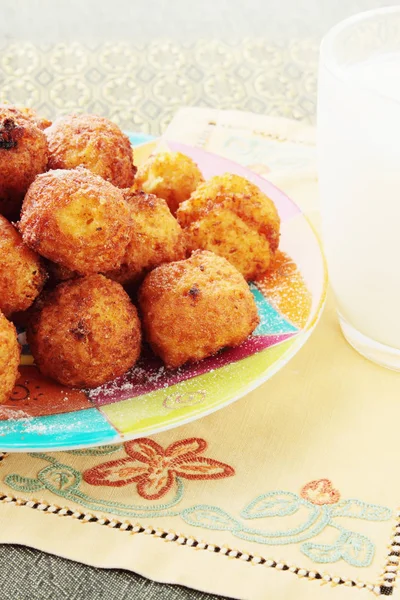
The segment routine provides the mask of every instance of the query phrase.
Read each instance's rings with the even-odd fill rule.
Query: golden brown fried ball
[[[96,387],[121,375],[134,365],[139,356],[141,345],[140,323],[135,308],[121,285],[108,279],[101,275],[91,275],[62,283],[38,301],[35,306],[28,330],[28,341],[36,363],[43,374],[52,378],[64,385],[75,387]]]
[[[200,360],[215,353],[222,348],[237,346],[247,338],[257,326],[259,322],[255,301],[242,275],[225,259],[207,251],[196,251],[189,259],[160,266],[148,274],[139,292],[139,300],[146,337],[155,352],[170,367],[178,367],[188,361],[192,362]]]
[[[51,126],[52,122],[44,117],[40,117],[34,109],[26,107],[23,107],[19,109],[22,113],[25,116],[36,124],[39,129],[44,130]]]
[[[39,256],[25,245],[20,234],[10,222],[0,214],[0,309],[7,316],[18,311],[24,311],[31,305],[42,289],[46,279],[46,273]]]
[[[112,183],[116,186],[122,188],[127,188],[133,185],[136,169],[133,163],[133,151],[128,137],[124,135],[116,124],[103,117],[92,115],[81,114],[63,117],[55,121],[51,127],[45,130],[49,146],[49,169],[72,169],[81,165]]]
[[[17,109],[3,105],[0,109],[0,213],[10,219],[18,219],[22,201],[27,190],[37,174],[42,173],[47,169],[48,150],[46,137],[33,121],[27,118]]]
[[[177,213],[177,219],[187,234],[187,242],[190,249],[206,249],[226,258],[238,269],[247,280],[251,280],[265,272],[278,247],[280,234],[280,220],[274,203],[254,184],[239,176],[230,174],[213,177],[199,186],[189,199],[181,205]]]
[[[172,213],[175,214],[180,204],[189,198],[191,194],[204,179],[196,163],[189,157],[179,152],[160,152],[150,157],[147,162],[138,169],[136,180],[137,189],[143,189],[146,193],[153,194],[161,198],[165,199]]]
[[[129,241],[132,222],[129,209],[121,191],[110,183],[83,168],[72,170],[57,170],[38,176],[29,189],[24,201],[19,227],[25,243],[44,257],[82,275],[110,270],[120,265]]]
[[[12,391],[18,375],[18,367],[20,359],[20,347],[17,340],[17,333],[13,324],[8,321],[0,310],[0,404],[7,401]]]
[[[184,234],[176,219],[172,216],[165,201],[153,195],[149,195],[142,192],[132,192],[124,194],[131,211],[133,223],[131,237],[120,268],[114,271],[108,272],[106,275],[122,284],[134,284],[141,280],[148,271],[161,264],[179,260],[186,258],[186,250]]]
[[[0,110],[4,108],[8,109],[15,115],[19,113],[27,119],[34,123],[39,129],[43,130],[50,126],[53,123],[47,119],[43,117],[39,116],[35,110],[29,107],[14,106],[5,102],[4,104],[0,104]]]

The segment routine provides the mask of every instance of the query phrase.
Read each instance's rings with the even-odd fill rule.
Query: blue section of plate
[[[299,330],[294,326],[279,313],[276,310],[268,301],[268,300],[252,282],[250,288],[256,303],[260,319],[260,323],[253,335],[269,335],[290,333],[294,333]]]
[[[132,146],[136,146],[150,141],[154,139],[154,137],[150,135],[140,133],[128,132],[127,133],[127,134],[129,138],[132,145]]]
[[[107,443],[120,442],[119,435],[97,408],[90,408],[64,414],[57,414],[49,416],[28,418],[16,420],[0,421],[0,446],[3,451],[23,450],[27,448],[38,450],[51,448],[55,450],[70,447],[80,447]]]

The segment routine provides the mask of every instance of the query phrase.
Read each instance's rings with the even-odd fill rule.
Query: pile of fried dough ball
[[[204,359],[223,348],[238,346],[254,331],[259,321],[256,305],[246,282],[267,271],[278,247],[280,222],[274,203],[252,183],[236,175],[226,174],[205,181],[197,165],[189,157],[177,152],[161,152],[153,156],[137,171],[129,140],[115,124],[102,117],[82,114],[63,117],[52,124],[39,116],[31,109],[0,105],[0,403],[7,400],[16,381],[20,351],[14,323],[25,322],[27,337],[36,364],[42,373],[65,386],[91,389],[122,375],[134,365],[140,356],[143,337],[168,368]]]

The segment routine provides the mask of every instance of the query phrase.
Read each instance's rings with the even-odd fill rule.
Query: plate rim
[[[290,361],[307,342],[319,322],[325,306],[328,292],[328,269],[321,238],[315,226],[294,200],[293,200],[282,190],[263,176],[234,161],[203,149],[161,137],[145,141],[132,147],[133,151],[147,148],[151,149],[149,155],[156,149],[159,143],[176,144],[183,148],[194,149],[209,156],[224,160],[248,172],[262,183],[266,182],[289,202],[298,212],[298,217],[303,218],[316,241],[322,263],[323,277],[323,286],[318,305],[302,330],[297,333],[293,342],[281,356],[262,374],[249,383],[245,388],[220,404],[214,405],[198,413],[177,418],[165,424],[137,433],[121,433],[109,420],[106,414],[101,410],[101,406],[94,405],[90,408],[97,410],[107,422],[115,431],[115,437],[93,442],[50,446],[46,445],[25,446],[8,444],[3,445],[4,440],[0,439],[0,452],[26,452],[33,453],[47,451],[67,451],[99,447],[105,444],[121,444],[144,436],[155,435],[159,433],[177,428],[208,416],[236,402],[264,384],[289,363]],[[91,409],[86,408],[63,414],[73,416]],[[37,418],[55,417],[62,413],[56,413],[52,415],[46,415],[35,417],[30,417],[29,420]],[[126,132],[131,141],[137,135],[131,132]],[[119,402],[130,401],[129,397]],[[279,346],[283,341],[273,347]]]

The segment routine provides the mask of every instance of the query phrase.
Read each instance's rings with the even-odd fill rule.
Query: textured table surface
[[[115,0],[108,2],[69,0],[2,0],[0,7],[0,99],[36,106],[47,116],[79,110],[86,110],[110,116],[126,129],[158,134],[164,129],[180,104],[238,109],[299,119],[312,123],[315,117],[318,47],[321,37],[328,28],[343,18],[359,11],[398,3],[382,0],[214,0],[190,1],[186,0]],[[121,600],[130,598],[185,599],[210,600],[211,596],[190,590],[150,582],[134,574],[120,571],[103,571],[29,549],[16,546],[0,546],[0,589],[3,600]]]

